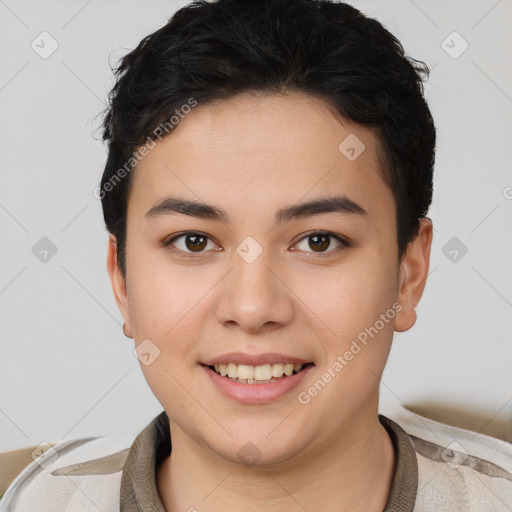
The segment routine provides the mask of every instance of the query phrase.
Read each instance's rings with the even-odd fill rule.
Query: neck
[[[216,455],[208,448],[195,442],[175,425],[171,423],[172,454],[157,468],[157,484],[162,501],[167,511],[182,510],[200,510],[204,512],[242,508],[248,512],[259,511],[263,508],[270,512],[297,510],[342,510],[374,512],[383,512],[390,490],[394,471],[395,459],[392,443],[387,433],[378,420],[377,414],[374,410],[370,422],[366,416],[352,422],[330,438],[316,444],[313,457],[308,453],[306,460],[300,459],[300,455],[281,464],[272,466],[245,466],[228,461]]]

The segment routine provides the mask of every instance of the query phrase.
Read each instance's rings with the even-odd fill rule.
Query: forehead
[[[372,130],[349,122],[334,113],[324,101],[308,95],[298,94],[245,94],[210,104],[197,106],[181,118],[172,133],[156,143],[135,168],[130,194],[129,209],[141,216],[166,194],[176,195],[213,204],[222,202],[224,209],[246,216],[269,211],[273,215],[278,206],[323,197],[328,193],[348,196],[353,201],[365,204],[365,210],[379,214],[395,209],[393,197],[381,174],[378,139]]]

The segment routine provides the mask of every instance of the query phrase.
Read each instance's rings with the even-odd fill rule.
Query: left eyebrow
[[[363,216],[367,214],[367,211],[355,202],[344,196],[335,196],[333,197],[321,198],[307,202],[289,206],[283,208],[278,211],[275,216],[276,224],[280,224],[294,219],[328,213],[337,213]],[[191,200],[174,197],[166,197],[157,202],[144,216],[149,218],[167,214],[182,214],[190,216],[229,224],[230,221],[227,212],[218,207]]]
[[[278,211],[276,215],[276,224],[280,224],[287,221],[297,218],[311,216],[328,213],[335,213],[348,214],[362,216],[366,215],[367,211],[359,205],[348,198],[344,196],[334,196],[336,197],[321,198],[312,201],[286,207]]]

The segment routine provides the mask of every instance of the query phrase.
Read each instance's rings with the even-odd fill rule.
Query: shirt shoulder
[[[405,409],[401,409],[388,416],[405,431],[415,449],[418,465],[418,487],[414,512],[435,512],[448,509],[453,512],[497,512],[512,510],[512,444],[492,437],[440,423],[421,416]]]
[[[86,438],[78,438],[59,442],[48,449],[22,470],[10,485],[0,501],[0,512],[49,512],[62,511],[85,512],[101,510],[105,512],[119,511],[119,492],[122,472],[130,447],[136,435],[122,435]]]

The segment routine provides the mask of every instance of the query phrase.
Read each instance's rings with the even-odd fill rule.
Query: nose
[[[233,257],[233,268],[221,282],[218,291],[220,295],[217,305],[217,321],[226,326],[237,325],[244,330],[251,333],[257,333],[275,329],[290,322],[294,315],[293,298],[293,293],[287,285],[284,269],[273,261],[269,250],[264,250],[254,261],[246,260],[237,253]]]

